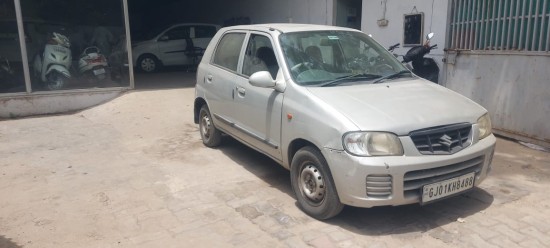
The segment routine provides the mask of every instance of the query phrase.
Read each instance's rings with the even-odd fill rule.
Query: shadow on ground
[[[165,67],[162,71],[154,73],[135,72],[134,76],[135,78],[135,90],[153,90],[162,89],[185,88],[191,88],[195,86],[196,80],[195,82],[196,72],[193,70],[187,70],[187,68],[181,67]]]
[[[492,195],[483,189],[475,188],[467,193],[454,197],[427,205],[423,206],[416,204],[392,207],[376,207],[368,209],[351,207],[347,206],[339,216],[327,222],[359,234],[373,236],[393,234],[402,234],[418,232],[422,233],[456,221],[460,218],[465,218],[486,209],[493,203],[494,199]]]
[[[395,207],[389,206],[385,207],[361,208],[346,206],[340,215],[325,222],[362,235],[373,236],[395,234],[420,233],[425,232],[456,221],[460,218],[464,218],[477,213],[489,207],[494,201],[493,195],[482,189],[476,188],[464,194],[423,206],[416,204]],[[244,168],[275,188],[295,199],[294,193],[291,188],[289,171],[284,168],[266,156],[252,149],[229,137],[224,137],[223,145],[219,149],[226,155]]]
[[[13,242],[8,238],[4,237],[5,236],[0,235],[0,247],[3,248],[20,248],[23,246],[20,246]]]
[[[238,141],[228,136],[224,136],[222,145],[219,148],[223,153],[247,170],[273,187],[285,193],[294,198],[294,194],[291,187],[290,180],[290,172],[273,160],[266,156],[244,145]]]

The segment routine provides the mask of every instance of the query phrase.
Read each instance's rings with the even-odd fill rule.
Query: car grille
[[[480,156],[475,158],[462,162],[441,167],[407,172],[404,176],[404,194],[405,198],[414,197],[420,197],[421,191],[420,189],[425,185],[445,180],[467,174],[473,172],[478,176],[482,169],[484,160],[484,156]]]
[[[410,136],[416,147],[421,154],[430,155],[438,155],[453,154],[467,147],[471,144],[470,134],[471,134],[472,125],[467,123],[424,129],[411,132]]]
[[[389,175],[368,175],[366,179],[366,188],[367,196],[373,198],[387,198],[391,195],[392,191],[392,177]]]

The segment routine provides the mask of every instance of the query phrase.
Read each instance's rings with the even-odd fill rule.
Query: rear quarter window
[[[226,68],[233,71],[237,71],[238,61],[241,50],[245,36],[245,33],[226,33],[220,40],[217,46],[213,59],[213,64]]]

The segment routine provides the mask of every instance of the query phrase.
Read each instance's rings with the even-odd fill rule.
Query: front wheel
[[[320,152],[316,149],[312,147],[304,147],[298,151],[292,159],[291,168],[291,184],[300,206],[305,213],[317,219],[322,220],[328,219],[335,216],[341,212],[344,206],[340,201],[333,181],[332,176],[326,161]]]
[[[158,71],[160,67],[160,62],[155,56],[147,54],[148,55],[145,55],[141,56],[137,62],[138,69],[143,72],[150,73],[152,73]]]
[[[66,83],[66,82],[68,79],[67,77],[60,73],[55,71],[51,72],[46,78],[47,79],[46,86],[48,90],[59,90],[65,87]]]
[[[221,144],[221,132],[214,126],[212,117],[207,106],[205,105],[201,107],[199,114],[199,127],[201,138],[204,144],[208,147],[215,147]]]

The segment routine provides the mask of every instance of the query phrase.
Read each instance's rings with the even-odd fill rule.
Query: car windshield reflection
[[[406,69],[399,61],[371,38],[363,33],[354,31],[309,31],[305,32],[294,32],[282,34],[280,40],[286,63],[290,69],[293,80],[298,84],[304,86],[332,86],[341,85],[344,80],[347,84],[380,78],[397,73]]]

